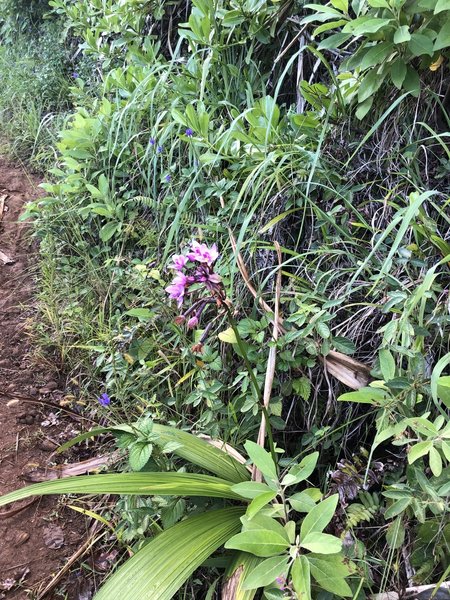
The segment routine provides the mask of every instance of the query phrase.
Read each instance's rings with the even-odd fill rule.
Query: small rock
[[[54,525],[49,525],[48,527],[44,528],[43,537],[45,545],[49,548],[53,549],[57,549],[61,548],[64,544],[64,533],[61,527]]]
[[[48,439],[43,439],[39,444],[40,451],[41,450],[46,452],[50,451],[50,452],[55,450],[58,445],[58,444]]]
[[[23,531],[18,531],[15,537],[15,541],[14,542],[16,546],[19,546],[25,543],[29,540],[30,536],[27,532]]]
[[[28,425],[30,425],[34,424],[34,421],[35,419],[33,415],[27,415],[24,419],[24,423]]]
[[[32,396],[37,396],[38,392],[38,389],[34,387],[30,387],[32,388],[29,388],[29,395]]]

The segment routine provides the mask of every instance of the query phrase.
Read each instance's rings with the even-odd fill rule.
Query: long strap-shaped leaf
[[[161,445],[168,442],[176,442],[182,445],[173,452],[177,455],[194,464],[223,478],[236,483],[246,481],[250,478],[250,474],[246,467],[224,451],[221,450],[211,445],[199,438],[187,432],[171,427],[154,423],[153,428],[153,432],[158,435],[159,439],[157,443]]]
[[[202,468],[234,483],[239,483],[250,479],[250,474],[246,467],[240,463],[236,459],[225,452],[209,444],[203,440],[185,431],[154,423],[153,432],[157,434],[159,438],[154,442],[163,447],[169,442],[175,442],[179,445],[173,450],[174,454]],[[61,452],[90,437],[104,433],[118,431],[133,431],[133,427],[129,425],[123,425],[115,427],[97,428],[80,435],[61,446],[58,451]]]
[[[64,494],[74,493],[87,494],[116,494],[186,496],[201,496],[242,500],[242,498],[231,490],[231,483],[218,478],[206,475],[167,472],[169,473],[147,473],[129,473],[71,477],[40,483],[20,489],[0,497],[0,506],[35,495]]]
[[[241,530],[240,516],[244,513],[242,508],[229,508],[209,512],[186,519],[160,534],[132,557],[111,577],[95,596],[93,600],[170,600],[177,591],[199,566],[230,537]]]

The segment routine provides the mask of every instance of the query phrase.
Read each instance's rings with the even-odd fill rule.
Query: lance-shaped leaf
[[[230,482],[206,475],[179,473],[157,473],[128,473],[73,477],[49,481],[40,483],[20,489],[0,497],[0,506],[35,495],[64,494],[76,493],[87,494],[111,494],[175,496],[201,496],[234,499],[240,499],[239,495],[232,491]]]
[[[136,600],[170,600],[177,591],[199,566],[229,538],[239,530],[241,525],[239,519],[243,512],[241,508],[229,508],[205,513],[187,519],[164,531],[140,550],[111,576],[95,596],[93,600],[121,600],[132,597]]]

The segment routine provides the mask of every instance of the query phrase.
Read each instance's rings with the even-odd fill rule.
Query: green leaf
[[[418,97],[420,93],[420,79],[418,74],[416,70],[410,66],[407,66],[406,74],[403,82],[403,86],[406,91],[410,92],[413,96]]]
[[[337,503],[339,498],[338,494],[334,494],[317,505],[307,514],[303,521],[301,527],[300,536],[303,540],[310,532],[322,532],[324,528],[328,525],[332,518],[336,509]]]
[[[228,586],[232,586],[233,594],[233,600],[253,600],[256,590],[243,590],[242,587],[246,577],[261,561],[261,559],[251,554],[241,552],[237,553],[234,553],[234,557],[230,563],[225,573],[225,582],[223,588],[223,594]]]
[[[441,374],[444,369],[450,362],[450,353],[447,353],[438,361],[433,369],[430,383],[432,398],[436,403],[438,396],[438,385]]]
[[[176,496],[200,496],[236,499],[241,498],[231,490],[230,482],[212,476],[195,474],[170,472],[164,473],[146,472],[141,473],[102,474],[93,476],[79,476],[43,482],[14,491],[0,497],[0,506],[32,496],[40,495],[77,493],[82,494],[114,494]]]
[[[270,492],[265,492],[261,494],[254,498],[247,509],[246,513],[249,519],[255,516],[258,512],[272,500],[276,497],[277,493],[276,491],[268,491]]]
[[[286,550],[289,546],[289,542],[283,537],[272,531],[260,529],[244,531],[234,536],[225,543],[225,548],[240,550],[245,552],[249,552],[260,557],[268,557],[280,554]]]
[[[381,42],[371,47],[365,54],[361,62],[360,66],[361,70],[365,70],[375,65],[381,64],[389,55],[392,52],[393,46],[392,42]]]
[[[171,427],[154,423],[153,432],[159,437],[153,442],[163,448],[170,442],[175,442],[180,445],[173,452],[178,456],[189,462],[228,480],[234,483],[238,483],[250,479],[250,474],[246,467],[224,451],[217,448],[197,437],[184,431]]]
[[[399,27],[396,31],[394,35],[394,43],[397,44],[407,42],[411,39],[411,35],[409,31],[409,27],[408,25],[404,25]]]
[[[310,566],[306,557],[302,555],[296,558],[292,567],[291,574],[293,586],[299,600],[311,600]]]
[[[358,89],[358,101],[362,103],[375,93],[383,83],[384,77],[377,73],[376,69],[371,70],[364,76]]]
[[[171,600],[178,590],[199,566],[240,528],[239,517],[242,512],[241,508],[228,508],[220,510],[207,512],[187,519],[166,530],[149,542],[111,576],[95,596],[93,600],[121,600],[130,597],[130,585],[132,585],[133,597],[140,600]]]
[[[433,446],[429,452],[429,461],[430,467],[432,472],[435,477],[439,477],[442,472],[442,459],[440,454]]]
[[[323,554],[335,554],[341,552],[342,548],[342,544],[341,540],[334,536],[328,534],[320,533],[313,531],[300,540],[300,546],[316,553]]]
[[[336,350],[345,354],[349,355],[353,354],[356,350],[356,346],[352,341],[345,337],[341,336],[334,336],[332,339],[332,344]]]
[[[433,52],[433,42],[428,36],[421,34],[413,33],[409,42],[408,43],[408,47],[411,52],[414,56],[418,56],[427,55],[432,56]]]
[[[450,0],[437,0],[436,5],[434,9],[434,13],[435,15],[443,11],[447,11],[448,9],[450,12]]]
[[[246,514],[241,519],[243,526],[243,531],[248,531],[259,530],[270,531],[283,538],[289,544],[289,537],[287,532],[281,524],[276,520],[271,517],[266,516],[262,514],[257,514],[250,520]]]
[[[298,512],[304,512],[309,513],[315,506],[317,501],[311,494],[311,489],[307,489],[288,498],[288,500],[294,510]]]
[[[383,377],[384,381],[388,381],[392,380],[395,376],[396,367],[394,358],[391,352],[387,349],[379,349],[379,355],[380,367]]]
[[[374,33],[387,26],[391,23],[392,19],[364,17],[360,17],[350,22],[344,27],[343,31],[344,33],[351,32],[355,36],[366,35],[364,34]]]
[[[303,376],[304,377],[293,379],[292,381],[292,385],[294,392],[300,396],[305,401],[309,399],[311,392],[311,382],[307,377]]]
[[[332,6],[338,10],[342,11],[344,13],[348,13],[348,0],[331,0],[331,2]]]
[[[450,46],[450,20],[448,17],[444,22],[444,23],[435,41],[433,50],[436,51],[446,49]]]
[[[251,441],[247,441],[244,445],[248,455],[254,464],[261,472],[265,477],[271,480],[277,480],[277,476],[276,467],[273,461],[270,453],[265,450],[259,445]]]
[[[269,585],[278,577],[286,577],[289,558],[286,555],[269,558],[258,564],[246,577],[242,585],[242,589],[246,590],[251,589],[255,589]]]
[[[245,498],[251,499],[255,498],[261,494],[267,492],[272,492],[271,488],[269,488],[266,484],[252,481],[249,481],[233,485],[231,489],[238,494]]]
[[[328,37],[320,42],[318,46],[318,50],[329,49],[337,49],[352,37],[350,33],[337,33]]]
[[[282,485],[291,485],[299,483],[305,480],[313,473],[318,461],[319,452],[315,452],[311,454],[304,457],[298,465],[295,465],[290,469],[288,474],[284,477],[282,481]]]
[[[401,58],[397,58],[391,65],[390,73],[392,81],[397,88],[401,89],[404,80],[407,72],[407,67],[405,61]]]
[[[352,596],[353,594],[345,579],[350,573],[349,567],[344,564],[341,555],[329,555],[331,556],[309,554],[311,555],[306,555],[312,575],[319,585],[324,589],[340,597]]]
[[[218,336],[221,341],[225,343],[233,344],[237,344],[237,340],[236,335],[232,327],[229,327],[229,328],[219,333]]]
[[[446,441],[443,440],[441,443],[442,451],[447,461],[450,463],[450,443]]]
[[[115,221],[113,221],[106,223],[100,230],[100,239],[104,242],[109,241],[118,230],[121,224],[120,223]]]
[[[373,404],[378,405],[382,405],[387,398],[387,392],[379,388],[369,387],[365,387],[353,392],[345,393],[338,397],[338,401],[343,401],[352,402]]]
[[[144,308],[135,308],[129,310],[125,312],[126,315],[135,317],[143,319],[148,319],[152,318],[155,314],[152,310]]]
[[[129,462],[130,466],[133,471],[140,471],[147,463],[151,455],[152,451],[152,444],[145,442],[136,442],[132,444],[129,450]]]
[[[400,514],[404,512],[411,503],[413,497],[408,497],[406,498],[402,498],[393,503],[390,507],[386,510],[384,515],[385,519],[389,519],[395,517]]]
[[[433,445],[433,441],[422,441],[412,446],[408,453],[408,463],[413,464],[416,460],[425,455],[429,452]]]
[[[393,549],[397,549],[403,546],[405,535],[405,529],[401,517],[397,517],[397,519],[390,524],[387,530],[386,535],[386,540],[389,547]]]
[[[357,119],[361,120],[367,115],[371,108],[373,104],[374,98],[374,96],[371,96],[358,105],[357,109],[355,113]]]
[[[450,408],[450,376],[442,376],[437,379],[437,396],[444,404],[448,408]]]
[[[315,328],[317,332],[322,338],[327,339],[331,336],[331,332],[328,326],[325,322],[318,321],[315,326]]]

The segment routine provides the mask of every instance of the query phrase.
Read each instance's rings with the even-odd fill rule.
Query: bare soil
[[[27,224],[18,221],[25,202],[38,196],[38,181],[0,157],[0,253],[0,297],[0,493],[3,494],[28,484],[29,480],[36,480],[36,473],[42,474],[54,460],[53,453],[56,447],[74,431],[77,424],[58,410],[58,401],[64,394],[63,383],[49,361],[36,360],[26,327],[35,314],[33,293],[34,281],[32,274],[36,260],[31,247]],[[52,496],[9,505],[0,511],[0,598],[13,599],[65,598],[69,600],[91,597],[91,592],[80,592],[79,578],[74,586],[74,572],[43,597],[42,592],[52,578],[86,540],[87,535],[84,517],[63,506],[57,498]],[[12,261],[5,264],[5,255]]]

